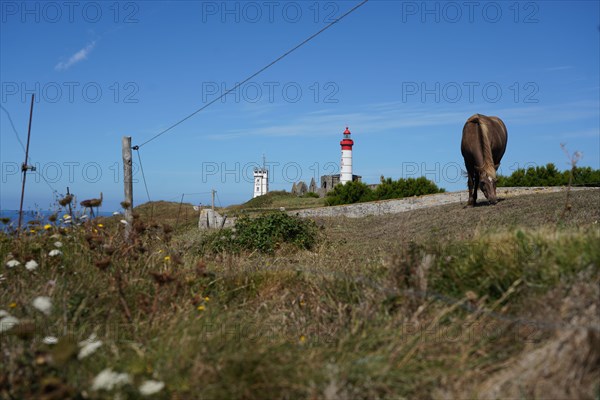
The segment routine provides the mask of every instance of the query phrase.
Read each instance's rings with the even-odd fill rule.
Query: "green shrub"
[[[382,177],[380,185],[377,186],[374,193],[377,200],[382,200],[424,195],[438,193],[442,193],[446,190],[437,187],[435,183],[423,177],[415,178],[409,178],[405,179],[401,178],[396,181],[394,181],[390,178],[385,179]]]
[[[554,164],[549,163],[545,166],[537,167],[530,167],[526,170],[521,168],[516,170],[508,177],[499,175],[498,179],[497,186],[502,187],[521,187],[544,186],[567,186],[569,182],[571,171],[567,170],[562,172],[558,171]],[[600,170],[594,170],[589,167],[577,167],[572,170],[573,176],[572,185],[577,186],[600,186]]]
[[[367,185],[361,182],[349,182],[343,185],[339,184],[330,192],[327,195],[326,201],[327,205],[337,205],[379,200],[393,199],[437,193],[442,193],[446,190],[437,187],[435,183],[423,177],[415,178],[401,178],[394,182],[391,178],[387,178],[382,177],[381,182],[375,190],[370,189]]]
[[[263,253],[272,254],[282,243],[288,243],[300,249],[311,249],[317,241],[317,229],[314,221],[288,215],[283,212],[274,212],[254,218],[245,216],[238,219],[234,228],[223,229],[207,235],[203,238],[201,246],[203,252],[217,253],[222,252],[238,253],[243,250],[252,251],[256,250]]]
[[[329,205],[338,205],[355,203],[360,202],[364,202],[376,200],[374,197],[373,191],[364,183],[356,181],[352,181],[344,184],[339,184],[335,186],[333,190],[327,193],[326,204]]]

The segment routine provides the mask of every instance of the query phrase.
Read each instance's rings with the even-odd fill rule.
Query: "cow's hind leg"
[[[470,173],[467,178],[468,184],[468,201],[467,205],[470,206],[474,205],[473,204],[472,197],[473,188],[473,184]]]
[[[472,175],[473,177],[473,186],[472,205],[475,206],[476,206],[477,201],[477,197],[479,188],[479,180],[480,178],[477,172]]]
[[[468,172],[468,191],[469,193],[468,206],[474,206],[476,202],[477,188],[475,184],[474,174],[469,171]]]

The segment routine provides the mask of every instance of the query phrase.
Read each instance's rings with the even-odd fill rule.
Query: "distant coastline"
[[[30,221],[38,221],[42,224],[45,224],[49,222],[48,218],[52,215],[56,214],[56,211],[52,210],[23,210],[23,225],[27,224]],[[6,230],[11,228],[16,228],[18,223],[19,214],[19,210],[0,210],[0,218],[9,218],[9,223],[0,223],[0,230]],[[107,217],[113,215],[113,213],[100,211],[99,216]],[[75,217],[83,215],[83,213],[79,210],[73,214]],[[65,214],[64,210],[57,215],[59,219]]]

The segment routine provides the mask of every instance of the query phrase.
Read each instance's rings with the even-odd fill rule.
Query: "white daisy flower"
[[[52,345],[58,343],[58,338],[57,338],[53,336],[47,336],[41,341],[45,344]]]
[[[62,253],[61,251],[57,249],[54,249],[50,251],[49,254],[50,257],[53,257],[61,255]]]
[[[78,354],[78,359],[80,360],[87,357],[95,352],[98,348],[102,346],[102,341],[98,340],[95,334],[91,334],[89,338],[83,341],[79,342],[80,350]]]
[[[122,386],[126,384],[131,384],[132,380],[130,375],[126,373],[118,373],[113,371],[109,367],[100,372],[94,379],[92,385],[92,391],[104,390],[109,391]]]
[[[121,223],[125,225],[129,224],[128,223],[127,221],[123,219],[124,220],[120,220],[120,224]]]
[[[94,333],[92,333],[88,338],[83,340],[78,343],[79,347],[82,347],[92,342],[95,342],[97,339],[97,335]]]
[[[6,263],[6,267],[11,268],[13,268],[19,266],[21,264],[18,260],[12,259],[7,262]]]
[[[51,300],[49,297],[43,296],[38,296],[33,300],[32,304],[34,308],[48,316],[51,312],[52,306]]]
[[[58,241],[57,240],[54,244],[55,247],[59,248],[63,246],[62,242]]]
[[[81,348],[78,354],[78,359],[80,360],[85,358],[94,353],[98,348],[102,346],[102,341],[95,341],[97,342],[90,343],[86,345]]]
[[[28,271],[32,271],[38,268],[39,265],[38,264],[35,260],[29,260],[25,265],[25,267]]]
[[[0,333],[6,332],[15,326],[20,322],[17,318],[10,315],[6,313],[6,315],[1,318],[0,319]]]
[[[147,380],[140,385],[139,390],[141,395],[144,396],[149,396],[159,392],[163,389],[165,385],[163,382],[152,380]]]

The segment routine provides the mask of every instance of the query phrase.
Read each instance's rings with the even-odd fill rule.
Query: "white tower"
[[[253,198],[263,195],[268,193],[268,170],[265,165],[265,160],[263,156],[263,168],[254,168],[254,193]]]
[[[340,183],[344,184],[353,180],[352,163],[352,151],[353,141],[350,137],[351,133],[347,127],[345,128],[343,141],[342,139],[340,143],[342,152],[340,168]]]

